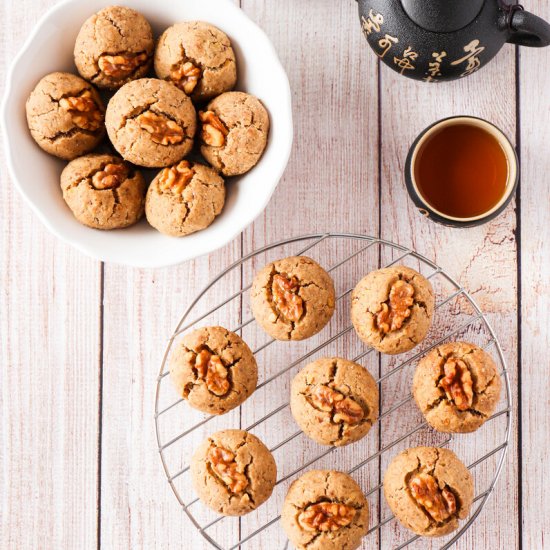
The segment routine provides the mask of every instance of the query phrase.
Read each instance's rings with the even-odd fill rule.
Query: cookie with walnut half
[[[425,338],[432,323],[435,302],[433,288],[429,281],[419,273],[409,267],[395,266],[371,272],[359,282],[352,293],[351,306],[351,319],[358,336],[366,343],[381,352],[388,354],[397,354],[405,352],[415,347]]]
[[[177,346],[170,359],[170,375],[178,393],[182,397],[194,408],[207,413],[218,415],[226,413],[243,403],[255,390],[257,383],[257,366],[255,358],[247,344],[236,334],[222,327],[203,327],[186,334]]]
[[[474,498],[474,483],[470,472],[454,453],[448,449],[431,447],[418,447],[405,450],[394,458],[388,467],[384,477],[384,494],[390,508],[402,525],[418,535],[428,537],[437,537],[446,535],[456,530],[459,526],[459,521],[468,516]]]
[[[236,58],[229,39],[226,34],[213,25],[199,21],[188,21],[175,24],[164,31],[159,39],[155,54],[155,72],[159,78],[170,81],[198,102],[209,100],[223,93],[233,89],[237,80]]]
[[[413,381],[413,395],[418,406],[430,425],[438,431],[449,433],[466,433],[475,431],[492,415],[500,398],[501,388],[501,379],[491,356],[482,349],[472,344],[464,342],[451,342],[439,346],[427,354],[418,364]]]
[[[252,434],[242,430],[229,429],[214,433],[201,443],[193,456],[190,468],[193,486],[202,502],[217,513],[228,516],[242,516],[256,509],[270,497],[276,482],[277,470],[274,458],[262,441]]]
[[[154,48],[154,39],[151,27],[145,17],[138,12],[130,8],[121,6],[109,6],[94,14],[85,21],[81,28],[77,37],[74,49],[74,58],[76,66],[81,76],[101,88],[116,89],[128,82],[142,77],[146,75],[152,63]]]
[[[26,112],[28,127],[33,138],[44,151],[62,159],[70,160],[90,152],[98,145],[105,135],[105,109],[97,90],[90,84],[78,76],[63,72],[54,72],[43,77],[31,93],[26,103]]]
[[[313,470],[306,473],[292,483],[289,489],[284,502],[281,517],[282,526],[289,539],[297,550],[354,550],[360,546],[362,537],[368,532],[369,508],[367,500],[357,483],[348,475],[342,472],[326,470]]]
[[[185,236],[208,227],[221,212],[225,201],[225,188],[224,181],[213,168],[204,165],[184,160],[171,167],[163,169],[154,179],[148,189],[145,208],[148,222],[160,232],[170,236],[178,237]]]
[[[369,372],[363,366],[341,358],[321,358],[309,364],[298,373],[292,381],[290,405],[293,416],[300,427],[308,437],[323,445],[343,446],[359,440],[367,434],[378,417],[379,403],[379,393],[377,384]]]
[[[259,325],[272,337],[279,340],[303,340],[319,332],[331,320],[335,307],[335,291],[332,279],[322,267],[310,258],[303,256],[295,256],[273,262],[264,267],[255,277],[251,289],[251,305],[254,316]]]
[[[146,187],[145,181],[140,172],[117,156],[108,154],[92,154],[80,157],[72,161],[66,166],[61,175],[61,187],[65,201],[78,221],[89,227],[106,230],[125,228],[134,224],[143,216]]]
[[[125,159],[139,166],[152,167],[165,167],[178,162],[191,151],[196,128],[196,111],[191,101],[185,93],[166,81],[149,78],[143,78],[128,83],[118,90],[108,104],[105,121],[109,137],[116,150]]]

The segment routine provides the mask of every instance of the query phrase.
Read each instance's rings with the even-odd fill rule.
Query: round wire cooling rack
[[[487,319],[469,293],[441,268],[413,250],[375,237],[347,234],[328,233],[297,237],[272,244],[247,255],[224,270],[205,287],[187,309],[169,340],[162,362],[156,390],[155,421],[159,453],[169,483],[179,503],[199,532],[215,548],[222,550],[249,548],[283,549],[289,546],[279,523],[280,512],[289,484],[309,468],[335,469],[347,472],[362,486],[370,506],[370,524],[362,548],[450,548],[475,521],[494,489],[505,460],[511,427],[511,395],[509,378],[501,347]],[[413,536],[395,520],[384,500],[382,489],[383,474],[389,462],[401,450],[419,445],[451,447],[473,473],[476,494],[470,515],[455,533],[436,541]],[[412,375],[419,359],[438,344],[455,340],[466,340],[480,346],[493,356],[500,370],[504,391],[496,413],[475,433],[452,435],[438,433],[429,427],[414,403],[411,392]],[[377,380],[380,392],[380,415],[368,435],[358,442],[344,447],[323,447],[308,439],[293,421],[288,404],[290,379],[308,362],[322,356],[341,356],[363,364]],[[172,349],[186,330],[196,326],[221,325],[239,334],[254,352],[259,367],[259,381],[255,393],[240,407],[222,416],[208,416],[189,407],[171,385],[167,363]],[[430,333],[422,343],[410,352],[396,356],[381,355],[360,341],[350,322],[350,295],[358,280],[371,270],[398,264],[414,268],[430,280],[436,295],[436,312]],[[192,454],[201,441],[211,433],[226,428],[240,428],[254,433],[269,447],[277,462],[278,478],[271,498],[254,512],[240,518],[220,516],[203,505],[193,493],[189,465]],[[288,256],[306,254],[322,265],[334,278],[338,306],[331,322],[317,335],[302,342],[281,342],[272,339],[259,328],[251,313],[248,291],[255,273],[269,262]]]

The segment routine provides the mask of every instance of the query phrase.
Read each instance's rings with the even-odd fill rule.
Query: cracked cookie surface
[[[429,281],[413,269],[403,266],[395,266],[371,272],[359,282],[352,293],[351,310],[352,323],[359,337],[366,343],[381,352],[388,354],[399,354],[412,349],[424,339],[431,325],[435,303],[433,290]]]
[[[227,92],[215,98],[208,104],[206,111],[215,114],[227,130],[221,146],[213,146],[205,143],[205,126],[203,122],[201,152],[206,160],[215,168],[226,176],[234,176],[243,174],[253,168],[259,161],[266,147],[270,123],[267,111],[260,101],[252,95],[241,92]]]
[[[145,181],[141,173],[123,161],[120,157],[107,154],[93,154],[80,157],[72,161],[66,166],[61,175],[61,186],[64,199],[78,221],[89,227],[106,230],[124,228],[136,223],[143,216],[146,187]]]
[[[108,104],[106,115],[106,125],[109,137],[115,148],[125,159],[140,166],[153,167],[164,167],[176,163],[189,153],[193,145],[193,139],[196,129],[196,113],[192,103],[186,94],[168,82],[157,79],[145,78],[130,82],[118,90]]]
[[[148,222],[159,231],[170,236],[184,236],[208,227],[221,212],[225,201],[225,188],[224,181],[214,169],[201,164],[183,161],[178,165],[162,170],[150,184],[146,199],[146,214]],[[177,175],[183,171],[177,168],[184,162],[189,175],[179,186],[176,175],[172,186],[167,178],[167,171],[172,171]]]
[[[190,465],[193,486],[201,501],[217,513],[228,516],[242,516],[256,509],[270,497],[276,481],[277,472],[275,460],[265,445],[255,436],[243,430],[229,429],[215,433],[203,441],[194,454]]]
[[[419,447],[406,450],[395,457],[389,465],[384,477],[384,494],[390,508],[399,521],[407,528],[421,536],[434,537],[443,536],[457,530],[460,520],[468,516],[474,495],[474,483],[470,471],[450,449],[430,447]],[[434,486],[433,490],[418,491],[418,482],[428,480]],[[437,514],[433,511],[438,508],[434,505],[438,503],[444,513]],[[423,501],[424,497],[432,501],[432,506]]]
[[[501,380],[494,362],[490,355],[475,345],[464,342],[451,342],[437,347],[425,356],[418,364],[413,381],[413,395],[418,406],[430,425],[438,431],[453,433],[465,433],[477,430],[493,413],[500,398]]]
[[[354,550],[360,546],[362,538],[368,530],[369,514],[368,502],[357,483],[348,475],[342,472],[326,470],[310,470],[292,483],[284,501],[281,518],[282,527],[293,545],[299,550]]]
[[[236,334],[222,327],[203,327],[185,335],[176,348],[170,360],[170,372],[171,378],[179,394],[194,408],[210,414],[223,414],[242,404],[255,390],[257,383],[257,366],[255,358],[247,344]]]
[[[295,256],[272,262],[259,271],[254,279],[251,290],[251,306],[255,319],[266,332],[274,338],[280,340],[303,340],[317,333],[328,323],[334,312],[335,304],[335,293],[332,279],[322,267],[310,258],[303,256]]]
[[[132,9],[120,6],[110,6],[101,10],[87,19],[81,28],[77,37],[74,50],[75,63],[81,76],[101,88],[116,89],[128,82],[142,77],[146,75],[152,63],[154,48],[154,40],[151,28],[144,16]]]
[[[291,387],[291,410],[294,418],[306,435],[321,444],[339,446],[343,446],[359,440],[367,434],[378,416],[379,402],[379,393],[377,384],[366,368],[345,359],[337,358],[321,358],[309,364],[294,377]]]
[[[26,113],[28,126],[34,140],[45,151],[62,159],[71,160],[90,151],[96,147],[105,135],[104,115],[105,111],[101,98],[93,86],[78,76],[62,72],[54,72],[43,77],[31,93],[26,103]],[[76,100],[76,105],[72,104]]]
[[[155,71],[158,77],[172,82],[191,96],[194,101],[206,101],[233,89],[237,80],[236,58],[229,39],[219,28],[204,22],[196,21],[189,21],[176,24],[166,29],[159,39],[155,54]]]

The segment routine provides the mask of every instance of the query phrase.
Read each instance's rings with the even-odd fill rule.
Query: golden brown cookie
[[[151,28],[146,19],[138,12],[127,7],[117,6],[110,6],[101,10],[87,19],[80,30],[75,43],[74,54],[75,63],[81,76],[101,88],[117,89],[129,81],[140,78],[146,75],[152,63],[154,47],[154,40]]]
[[[203,503],[217,513],[228,516],[242,516],[256,509],[269,498],[275,485],[277,472],[276,464],[271,453],[257,437],[243,430],[230,429],[217,432],[210,436],[199,446],[191,461],[191,473],[194,489]]]
[[[352,293],[351,316],[353,324],[358,335],[364,342],[381,352],[388,354],[399,354],[412,349],[424,339],[430,327],[434,310],[434,293],[429,281],[413,269],[403,266],[394,266],[371,272],[359,282]]]
[[[148,189],[146,201],[146,214],[148,222],[159,231],[165,234],[178,237],[187,235],[208,227],[221,212],[225,201],[225,188],[224,181],[215,170],[204,165],[184,160],[169,168],[164,168],[154,179]]]
[[[201,152],[206,160],[215,168],[226,176],[234,176],[243,174],[251,169],[257,164],[263,153],[267,143],[270,122],[268,113],[260,101],[254,96],[241,92],[227,92],[217,97],[208,104],[205,111],[199,111],[199,117],[201,125]]]
[[[493,359],[483,350],[475,345],[464,342],[452,342],[436,347],[418,363],[413,382],[413,392],[416,402],[429,424],[437,430],[443,432],[472,432],[479,428],[493,413],[500,398],[501,380]]]
[[[306,473],[292,483],[285,499],[281,517],[281,523],[291,543],[299,550],[354,550],[360,546],[362,538],[368,530],[369,512],[368,502],[357,483],[348,475],[341,472],[325,470],[313,470]]]
[[[310,258],[303,256],[287,258],[270,263],[259,272],[254,279],[251,290],[251,306],[255,319],[266,332],[274,338],[280,340],[300,340],[305,339],[319,332],[329,321],[333,314],[335,306],[335,293],[332,279],[322,267]]]
[[[172,82],[196,101],[206,101],[234,88],[237,80],[236,60],[229,38],[218,28],[205,22],[195,21],[189,21],[176,24],[166,29],[159,39],[155,54],[155,70],[158,77]]]
[[[367,434],[378,416],[379,404],[378,406],[379,393],[377,384],[368,371],[360,365],[342,358],[321,358],[309,364],[294,377],[291,387],[291,410],[294,418],[304,433],[317,442],[326,445],[343,446],[359,440]]]
[[[399,521],[407,528],[419,535],[429,537],[437,537],[449,534],[458,528],[460,520],[468,516],[474,495],[474,482],[469,471],[453,452],[444,448],[419,447],[406,450],[395,457],[390,464],[384,476],[384,493],[390,508]]]
[[[222,327],[203,327],[186,334],[178,345],[170,360],[170,372],[172,380],[178,392],[193,407],[209,414],[223,414],[240,405],[254,392],[257,382],[257,366],[255,358],[250,349],[238,335]]]
[[[61,175],[61,186],[64,199],[78,221],[87,226],[98,229],[111,229],[124,228],[134,224],[142,217],[144,210],[146,183],[140,172],[117,156],[106,154],[91,154],[74,159],[66,166]]]
[[[44,76],[31,93],[26,103],[26,113],[28,125],[33,138],[44,151],[63,159],[70,160],[89,152],[97,146],[104,136],[105,132],[104,116],[105,110],[99,95],[93,86],[78,76],[69,73],[55,72]]]
[[[196,129],[196,113],[191,101],[186,94],[168,82],[156,79],[145,78],[130,82],[119,89],[109,102],[106,114],[106,124],[109,137],[117,151],[127,160],[140,166],[153,167],[165,167],[176,163],[189,153],[193,145],[193,139]]]

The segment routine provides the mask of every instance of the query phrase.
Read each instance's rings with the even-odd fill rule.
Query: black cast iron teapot
[[[525,46],[542,47],[550,44],[550,25],[540,18],[524,10],[522,6],[505,4],[503,0],[358,0],[362,29],[371,47],[386,65],[405,76],[428,82],[450,80],[470,75],[492,59],[506,42]]]

